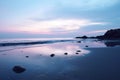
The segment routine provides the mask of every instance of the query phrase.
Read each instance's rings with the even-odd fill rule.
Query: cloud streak
[[[119,10],[120,4],[119,6],[120,2],[119,0],[11,0],[13,1],[7,0],[0,0],[0,12],[1,10],[0,17],[0,33],[16,33],[15,35],[20,32],[22,37],[23,32],[26,36],[29,34],[36,34],[42,34],[39,36],[45,35],[49,35],[47,34],[53,35],[54,33],[54,35],[58,34],[64,36],[64,35],[74,37],[71,35],[77,35],[83,33],[88,34],[84,32],[88,32],[91,34],[95,35],[98,33],[102,33],[105,31],[99,31],[99,30],[115,28],[117,27],[114,25],[119,25],[119,21],[118,17],[120,13],[120,8]],[[6,35],[2,35],[2,36],[6,36]],[[8,36],[12,36],[10,35],[8,35]]]
[[[38,21],[36,21],[30,20],[23,23],[15,27],[14,28],[15,31],[24,32],[38,34],[52,34],[59,33],[63,33],[67,32],[68,33],[72,31],[73,31],[73,32],[82,28],[83,27],[94,25],[104,25],[107,23],[103,22],[95,22],[90,20],[84,19],[55,19],[53,20]]]

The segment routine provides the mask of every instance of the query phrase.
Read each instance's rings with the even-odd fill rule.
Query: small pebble
[[[26,58],[29,58],[29,56],[26,56]]]
[[[78,54],[80,53],[75,53]]]
[[[68,53],[64,53],[64,55],[68,55]]]
[[[53,57],[56,55],[54,54],[49,55],[52,57]]]
[[[79,50],[77,50],[77,52],[82,52]]]
[[[84,47],[89,47],[87,45]]]

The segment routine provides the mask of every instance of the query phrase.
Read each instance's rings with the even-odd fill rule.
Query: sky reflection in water
[[[14,49],[7,51],[0,52],[1,53],[0,60],[0,71],[4,74],[0,74],[0,77],[4,80],[10,80],[14,78],[15,79],[21,79],[25,80],[26,79],[37,80],[41,79],[48,80],[50,80],[46,78],[56,78],[62,76],[60,77],[65,77],[64,73],[65,74],[74,69],[75,69],[75,66],[71,64],[71,61],[77,56],[83,56],[89,53],[89,51],[84,49],[80,48],[80,46],[75,43],[64,42],[62,43],[47,44],[31,46],[30,45],[26,47],[24,46],[16,46],[16,49],[15,46],[13,47]],[[25,72],[21,73],[21,75],[20,76],[16,75],[17,74],[13,72],[12,69],[15,66],[21,66],[25,68],[26,70]],[[55,55],[53,58],[49,56],[52,54],[56,54]],[[76,54],[77,50],[80,50],[79,54]],[[6,47],[3,47],[7,50],[10,46]],[[67,51],[68,55],[64,55]],[[32,77],[28,77],[28,75],[32,75]],[[50,75],[53,75],[52,74],[57,76],[55,77]],[[29,56],[28,58],[25,56]],[[7,77],[5,76],[8,75]]]
[[[3,80],[60,80],[80,80],[78,79],[85,80],[93,80],[89,78],[91,76],[93,79],[95,74],[97,77],[98,78],[94,80],[102,80],[99,78],[102,78],[98,75],[100,71],[101,76],[105,71],[105,74],[107,79],[108,79],[107,76],[110,75],[109,71],[113,71],[110,66],[115,65],[112,67],[119,67],[118,63],[119,63],[119,54],[118,54],[120,49],[116,47],[114,48],[106,48],[106,46],[103,41],[97,41],[93,40],[93,41],[82,40],[81,43],[77,43],[77,41],[69,42],[61,42],[49,44],[28,45],[20,46],[12,46],[0,47],[0,71],[0,78]],[[25,68],[27,70],[18,75],[12,71],[12,70],[14,66],[20,66]],[[55,56],[54,57],[50,57],[51,54],[55,54]],[[79,54],[77,54],[75,53],[79,50],[80,50]],[[114,53],[113,55],[113,51],[115,51],[118,53]],[[65,53],[69,53],[67,55],[63,54]],[[113,64],[110,63],[114,60]],[[89,47],[84,47],[87,45]],[[93,50],[89,49],[92,48]],[[97,47],[99,47],[99,48],[95,48]],[[107,70],[106,68],[107,65]],[[109,58],[108,56],[109,54]]]
[[[82,56],[89,53],[89,51],[81,48],[79,47],[81,46],[77,45],[68,43],[64,43],[58,44],[60,43],[54,45],[53,43],[51,46],[51,44],[40,47],[29,48],[24,50],[25,51],[29,53],[36,53],[44,55],[47,55],[54,54],[58,56],[62,56],[65,54],[63,53],[68,53],[68,56],[73,56],[77,54],[75,54],[77,51],[78,50],[82,51],[78,54]]]

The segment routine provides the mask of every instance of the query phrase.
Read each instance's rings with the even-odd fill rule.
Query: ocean
[[[0,42],[0,80],[120,80],[120,64],[119,60],[120,56],[120,40],[108,40],[88,39],[84,39],[64,38],[39,38],[33,39],[1,39]]]

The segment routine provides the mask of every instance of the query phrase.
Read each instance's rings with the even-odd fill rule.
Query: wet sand
[[[120,46],[110,47],[105,47],[105,45],[101,45],[102,43],[99,44],[94,42],[95,47],[87,42],[87,44],[81,43],[69,42],[65,42],[59,43],[46,44],[33,46],[30,45],[28,46],[15,46],[1,47],[0,58],[0,80],[120,80],[120,60],[119,62],[120,56]],[[15,67],[15,66],[19,66],[23,69],[16,68],[18,69],[14,69]],[[17,73],[13,70],[19,70],[19,72]],[[96,47],[96,45],[100,46],[102,47]],[[51,57],[52,54],[54,54],[55,55]],[[89,47],[84,47],[87,45]]]

